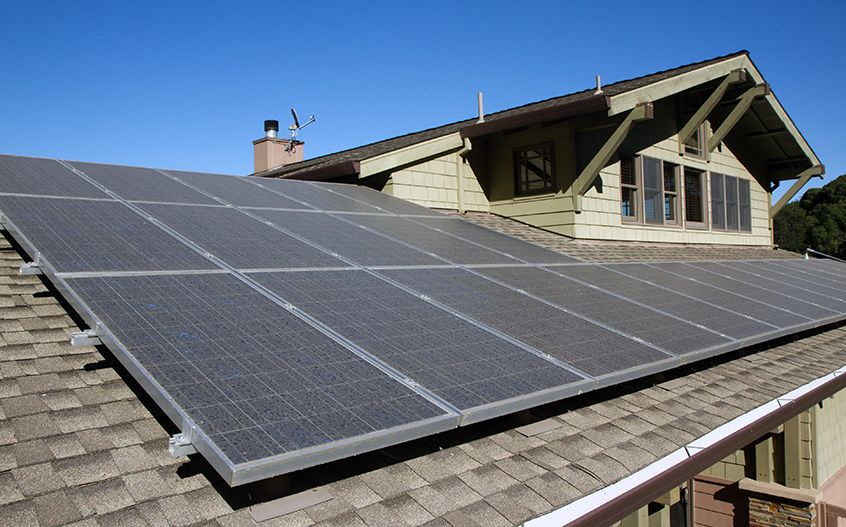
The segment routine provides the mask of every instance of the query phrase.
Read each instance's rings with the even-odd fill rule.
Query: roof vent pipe
[[[277,138],[278,133],[279,129],[279,124],[278,120],[265,120],[264,125],[265,137],[270,138]]]
[[[596,81],[596,89],[594,93],[594,95],[600,95],[604,93],[602,89],[601,81],[601,77],[597,74],[595,79]]]
[[[484,116],[483,101],[483,92],[478,90],[477,94],[478,116],[477,123],[481,123],[485,122]]]

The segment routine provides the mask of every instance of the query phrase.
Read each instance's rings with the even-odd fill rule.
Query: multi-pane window
[[[751,231],[751,207],[750,184],[747,180],[716,173],[711,173],[711,199],[712,221],[713,228],[717,229]]]
[[[621,208],[623,219],[637,221],[639,208],[638,204],[639,199],[639,194],[635,169],[635,163],[633,158],[624,158],[620,160],[621,166]]]
[[[706,226],[705,209],[704,172],[688,167],[684,167],[684,193],[685,215],[685,222],[687,226],[702,228]]]
[[[704,157],[705,149],[705,139],[707,136],[707,123],[702,123],[688,138],[684,143],[684,153],[691,156],[700,158]]]
[[[554,191],[554,150],[552,142],[544,144],[515,150],[513,155],[515,180],[515,194],[520,195],[529,195],[550,192]]]
[[[620,165],[621,183],[621,210],[624,220],[637,221],[654,224],[678,224],[678,165],[649,157],[641,156],[636,158],[623,158]]]

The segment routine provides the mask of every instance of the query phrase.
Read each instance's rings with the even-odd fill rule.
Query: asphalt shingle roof
[[[330,498],[261,522],[273,526],[385,525],[490,526],[519,524],[621,479],[730,419],[846,364],[846,326],[832,327],[724,357],[566,401],[325,465],[244,487],[229,489],[201,458],[172,458],[167,451],[167,438],[176,430],[105,349],[71,347],[68,340],[78,326],[57,297],[36,276],[19,276],[20,254],[7,242],[0,239],[0,525],[28,526],[197,525],[239,526],[255,524],[250,505],[287,496],[289,503],[320,490]],[[575,255],[580,251],[567,239],[490,215],[471,215],[471,219]],[[627,259],[653,259],[653,250],[629,251]],[[743,257],[753,254],[774,254],[764,249],[747,249]],[[600,259],[598,249],[590,249],[589,259]],[[606,252],[616,262],[617,248]],[[714,250],[740,251],[739,247]]]

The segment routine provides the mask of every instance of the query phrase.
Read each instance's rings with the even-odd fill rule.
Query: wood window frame
[[[700,230],[707,230],[709,227],[708,211],[709,199],[707,176],[707,172],[700,169],[688,166],[682,166],[682,184],[684,208],[684,224],[685,228]],[[699,176],[699,205],[701,212],[702,221],[689,220],[688,215],[688,187],[687,180],[689,174]]]
[[[514,189],[514,196],[519,197],[534,196],[546,194],[553,194],[556,190],[556,172],[555,151],[554,142],[545,142],[512,149],[513,165]],[[524,184],[521,177],[521,155],[531,151],[541,149],[545,152],[544,157],[549,153],[550,171],[548,175],[549,187],[545,187],[531,190],[523,190]]]
[[[637,155],[620,158],[620,212],[623,223],[665,227],[681,227],[681,219],[680,165],[661,159],[648,156]],[[660,221],[647,221],[645,217],[646,203],[646,196],[644,180],[644,162],[646,158],[660,162],[660,195],[658,211]],[[626,216],[623,211],[623,189],[629,189],[634,195],[633,203],[635,210],[635,216]],[[631,163],[634,176],[634,184],[623,183],[623,163]],[[668,196],[674,197],[673,214],[674,219],[670,220],[666,219],[665,206],[666,200]],[[666,171],[667,166],[672,167],[675,187],[675,191],[668,191],[666,181]]]
[[[710,176],[712,182],[719,177],[722,187],[722,200],[719,205],[722,209],[723,225],[715,225],[713,230],[724,232],[735,232],[748,233],[752,231],[751,222],[751,182],[744,178],[711,171]],[[735,200],[734,205],[735,212],[729,218],[729,184],[733,187]],[[710,201],[712,209],[717,206],[712,197]],[[734,220],[734,227],[730,226],[730,220]]]
[[[702,160],[706,159],[707,142],[708,132],[710,131],[708,121],[706,120],[701,123],[694,132],[683,145],[684,155],[683,156]],[[688,142],[695,139],[695,145],[688,144]]]

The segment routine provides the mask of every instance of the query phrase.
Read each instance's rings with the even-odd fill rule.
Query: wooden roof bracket
[[[589,189],[593,187],[600,170],[607,165],[609,161],[619,148],[636,122],[652,119],[654,114],[652,102],[643,102],[635,106],[626,116],[607,141],[597,152],[591,160],[585,167],[572,185],[574,211],[580,214],[582,197]]]
[[[711,136],[708,141],[707,153],[709,154],[715,150],[717,146],[721,143],[732,129],[739,121],[742,116],[747,112],[756,98],[769,95],[771,91],[768,83],[763,83],[750,88],[744,92],[739,101],[719,127]]]
[[[684,154],[684,144],[708,117],[712,110],[719,104],[728,88],[734,84],[747,81],[746,69],[737,69],[730,72],[715,89],[704,102],[700,107],[680,130],[678,134],[678,146],[680,154]]]
[[[807,183],[811,178],[817,176],[822,177],[825,173],[825,166],[820,164],[811,167],[803,171],[797,176],[798,178],[794,183],[770,209],[769,218],[775,217],[778,213]]]

